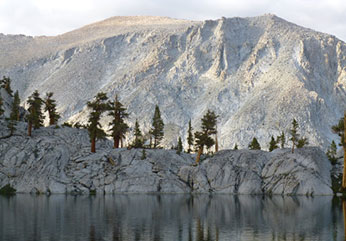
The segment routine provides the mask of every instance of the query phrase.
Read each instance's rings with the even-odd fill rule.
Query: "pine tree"
[[[236,143],[233,149],[234,150],[238,150],[238,146],[237,143]]]
[[[28,116],[27,114],[28,124],[28,135],[31,136],[32,128],[37,129],[43,126],[43,119],[42,108],[43,100],[40,98],[39,93],[36,89],[28,99],[27,102],[29,106],[28,110],[29,112]]]
[[[342,187],[342,191],[345,191],[346,189],[346,148],[345,137],[345,133],[346,131],[344,127],[346,126],[346,110],[344,113],[344,117],[340,119],[337,125],[332,126],[332,131],[340,136],[340,143],[339,145],[343,147],[344,153],[344,166],[343,170]]]
[[[293,118],[292,125],[292,129],[290,129],[291,138],[290,139],[292,142],[292,153],[294,153],[294,149],[295,147],[298,143],[300,134],[298,132],[298,128],[299,126],[296,120],[294,119]]]
[[[216,134],[216,128],[217,118],[218,116],[212,111],[208,110],[206,114],[203,117],[201,121],[202,123],[201,125],[202,131],[199,131],[195,132],[195,137],[196,147],[198,150],[196,161],[196,163],[199,163],[200,159],[200,155],[201,157],[205,145],[207,148],[208,149],[215,144],[215,141],[209,136]]]
[[[261,147],[259,143],[255,137],[254,137],[252,141],[248,146],[249,149],[252,150],[261,150]]]
[[[3,104],[3,100],[1,96],[0,97],[0,118],[4,113]]]
[[[163,138],[164,134],[163,130],[164,128],[164,123],[161,117],[160,111],[158,105],[156,105],[154,115],[152,121],[152,127],[150,131],[150,134],[153,136],[154,140],[154,148],[156,148],[159,146],[160,142]]]
[[[273,150],[278,148],[277,143],[277,142],[272,135],[271,140],[269,144],[269,152],[272,152]]]
[[[282,132],[280,136],[277,136],[277,140],[275,141],[278,143],[280,143],[280,148],[282,148],[283,149],[285,145],[286,141],[284,132],[282,130]]]
[[[12,93],[13,95],[13,92],[11,88],[11,79],[8,77],[3,76],[3,78],[0,82],[1,83],[1,87],[5,89],[10,96],[13,96]]]
[[[193,150],[191,150],[191,146],[192,146],[194,142],[193,133],[192,134],[193,130],[193,129],[191,125],[191,120],[190,118],[188,130],[188,135],[187,140],[188,148],[187,152],[189,153]]]
[[[106,102],[108,98],[107,97],[105,93],[101,92],[95,96],[93,101],[87,103],[88,108],[91,109],[91,113],[89,115],[88,126],[89,135],[91,142],[91,152],[96,152],[96,139],[104,139],[106,136],[106,134],[102,128],[100,121],[102,114],[109,109],[109,105]]]
[[[9,117],[13,120],[18,121],[20,120],[20,100],[18,90],[17,90],[14,95],[14,98],[12,106],[11,115],[10,113],[11,117]]]
[[[177,150],[177,152],[175,153],[180,154],[183,150],[182,140],[180,136],[178,139]]]
[[[309,144],[308,139],[304,137],[304,138],[299,139],[297,144],[297,148],[301,148]]]
[[[109,114],[113,119],[112,120],[109,124],[111,127],[111,135],[113,138],[113,147],[115,148],[119,148],[119,144],[121,140],[125,138],[125,133],[128,131],[129,127],[124,121],[124,119],[128,117],[129,114],[126,112],[126,108],[124,108],[122,102],[118,101],[118,97],[116,95],[115,102],[111,101],[109,102],[110,110],[111,110]]]
[[[46,95],[44,103],[45,104],[45,108],[44,110],[48,112],[49,120],[49,125],[53,125],[57,123],[60,117],[56,109],[56,102],[53,98],[52,100],[53,92],[47,92]]]
[[[135,124],[134,133],[135,139],[132,145],[135,148],[142,148],[143,146],[143,136],[139,126],[139,124],[137,120],[137,118]]]
[[[337,152],[337,148],[336,144],[333,140],[329,148],[328,149],[326,154],[332,165],[335,165],[337,162],[337,156],[336,158]]]

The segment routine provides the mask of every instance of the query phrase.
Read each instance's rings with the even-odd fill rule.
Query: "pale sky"
[[[223,17],[248,17],[262,15],[266,13],[271,13],[302,26],[334,35],[346,42],[346,0],[0,0],[0,33],[10,34],[41,35],[55,35],[70,31],[85,25],[114,16],[132,16],[136,15],[153,16],[165,16],[169,17],[196,20],[217,19]]]

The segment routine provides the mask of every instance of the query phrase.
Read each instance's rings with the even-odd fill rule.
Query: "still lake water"
[[[0,196],[0,241],[39,241],[43,240],[60,241],[93,241],[106,240],[139,241],[154,240],[181,241],[179,240],[193,241],[230,240],[235,241],[262,240],[344,240],[344,219],[341,201],[328,197],[285,197],[277,196],[271,197],[253,196],[209,195],[152,195],[131,194],[127,195],[105,195],[87,196],[53,195],[49,196],[19,195],[8,197]]]

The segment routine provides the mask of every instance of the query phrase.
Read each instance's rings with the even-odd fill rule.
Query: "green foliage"
[[[106,136],[106,134],[102,128],[100,121],[102,114],[109,109],[109,105],[106,102],[108,98],[107,97],[105,93],[101,92],[94,97],[93,101],[89,101],[87,104],[87,108],[91,109],[91,113],[89,115],[88,124],[87,128],[89,132],[89,136],[91,141],[94,139],[104,139]]]
[[[142,149],[142,153],[141,160],[143,160],[147,158],[145,149]]]
[[[282,131],[281,135],[279,136],[277,136],[276,143],[280,143],[280,148],[282,148],[282,150],[285,146],[286,140],[284,132]]]
[[[72,128],[72,124],[68,123],[70,122],[65,122],[61,125],[64,127],[67,127]]]
[[[214,145],[215,143],[214,139],[210,137],[212,134],[216,134],[216,130],[217,116],[214,111],[210,111],[208,108],[207,112],[202,118],[201,123],[202,121],[201,127],[202,131],[196,131],[195,134],[195,141],[197,149],[202,148],[202,150],[205,145],[207,148],[208,149]]]
[[[236,142],[235,145],[233,149],[234,150],[238,150],[238,146]]]
[[[135,140],[134,141],[132,144],[133,147],[136,148],[142,148],[143,146],[143,136],[139,126],[138,120],[136,119],[134,131]]]
[[[255,137],[254,137],[251,142],[248,146],[249,149],[252,150],[261,150],[261,147],[259,143]]]
[[[33,125],[34,129],[37,129],[43,126],[43,120],[44,118],[42,113],[42,109],[43,101],[40,97],[39,93],[36,89],[28,99],[27,102],[29,106],[28,110],[29,112],[29,114],[27,116],[28,121]]]
[[[344,118],[341,118],[338,123],[338,124],[331,127],[333,132],[336,134],[338,134],[340,137],[340,141],[339,146],[343,146],[344,148],[346,147],[345,144],[346,146],[344,139]]]
[[[126,111],[126,108],[124,108],[122,103],[118,101],[118,99],[116,95],[115,101],[110,101],[109,104],[110,111],[109,115],[113,118],[112,120],[109,124],[111,127],[110,131],[115,143],[115,147],[118,147],[119,143],[119,140],[125,137],[125,133],[128,131],[129,127],[124,121],[128,116],[129,115]]]
[[[49,92],[45,94],[47,95],[46,96],[44,102],[45,106],[44,110],[48,112],[49,120],[49,125],[53,125],[57,123],[60,118],[60,116],[57,111],[56,108],[56,102],[53,98],[52,100],[53,92]]]
[[[269,152],[271,152],[276,149],[278,148],[277,142],[274,138],[272,135],[271,140],[269,144]]]
[[[3,100],[1,96],[0,97],[0,115],[1,117],[4,113],[3,104]]]
[[[3,76],[3,78],[4,79],[0,80],[0,87],[5,89],[10,96],[13,96],[12,93],[13,95],[13,92],[11,88],[11,79],[8,77]]]
[[[176,153],[179,154],[183,151],[183,147],[181,137],[179,137],[177,147],[177,149]]]
[[[20,117],[20,100],[18,91],[16,91],[14,95],[14,98],[11,111],[10,118],[10,119],[15,121],[19,121]]]
[[[193,129],[191,123],[191,119],[189,122],[188,130],[188,134],[187,138],[188,148],[187,152],[190,153],[192,151],[191,146],[193,145],[194,141],[193,133]]]
[[[163,130],[164,128],[164,123],[161,117],[160,111],[158,105],[156,105],[154,115],[152,121],[152,127],[150,131],[150,134],[153,136],[154,140],[154,148],[156,148],[159,146],[160,142],[163,138],[164,134]]]
[[[11,184],[8,184],[4,186],[0,189],[0,195],[14,195],[16,193],[16,189],[14,189],[14,188],[9,185]]]
[[[301,148],[309,144],[308,141],[308,139],[304,137],[304,138],[299,139],[297,144],[297,148]]]
[[[329,148],[328,149],[326,154],[332,165],[335,165],[337,162],[337,156],[336,158],[337,152],[337,148],[336,144],[333,140]]]

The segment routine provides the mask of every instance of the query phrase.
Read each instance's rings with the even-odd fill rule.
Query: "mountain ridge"
[[[51,38],[36,38],[13,36],[9,38],[0,35],[0,72],[13,78],[13,88],[18,89],[24,100],[35,88],[41,92],[54,91],[64,120],[85,122],[87,114],[85,104],[99,91],[106,91],[111,99],[117,94],[132,113],[130,127],[136,118],[142,119],[141,127],[146,131],[149,129],[154,105],[159,104],[166,126],[166,144],[171,145],[180,136],[185,136],[188,121],[192,119],[194,129],[198,130],[200,117],[209,108],[214,109],[220,116],[218,128],[221,148],[231,148],[235,143],[245,147],[254,136],[258,138],[262,146],[266,146],[271,135],[277,135],[282,131],[287,131],[293,118],[297,119],[302,128],[302,134],[308,136],[311,143],[325,148],[332,139],[338,139],[330,132],[330,126],[336,123],[342,115],[346,100],[345,90],[346,82],[346,47],[344,42],[332,36],[295,25],[274,15],[246,18],[225,18],[200,22],[186,22],[181,26],[174,28],[154,28],[151,24],[142,29],[125,27],[107,32],[108,28],[89,32],[91,24],[71,32]]]

